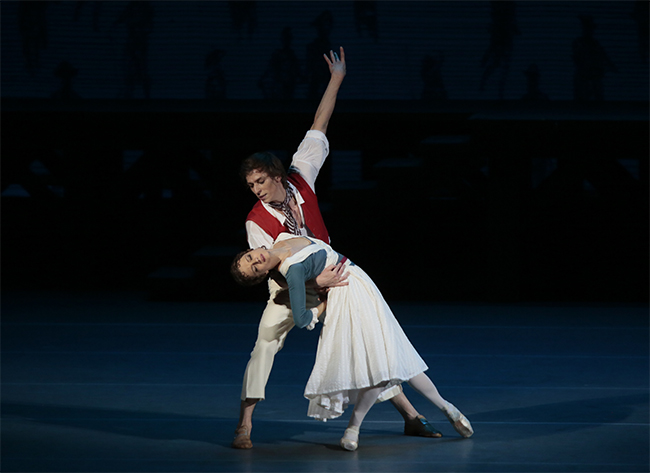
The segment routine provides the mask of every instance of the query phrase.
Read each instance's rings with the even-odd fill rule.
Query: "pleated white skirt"
[[[349,285],[330,289],[328,296],[328,304],[319,341],[315,363],[304,393],[309,402],[308,416],[324,421],[341,416],[347,406],[355,403],[360,389],[375,386],[383,382],[389,382],[377,401],[389,399],[401,391],[399,384],[429,369],[410,342],[375,284],[362,269],[348,263]]]

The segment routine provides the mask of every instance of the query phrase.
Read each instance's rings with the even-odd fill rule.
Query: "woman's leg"
[[[358,394],[357,399],[348,426],[340,443],[341,447],[347,450],[352,451],[356,450],[358,446],[358,440],[359,430],[364,418],[376,401],[379,395],[384,389],[388,382],[384,382],[379,385],[367,388],[361,389]]]
[[[458,433],[464,437],[469,437],[473,434],[473,430],[469,421],[455,406],[441,397],[436,387],[428,376],[424,373],[420,373],[408,381],[409,385],[417,392],[426,398],[443,411],[443,412]]]
[[[408,384],[417,392],[442,410],[446,407],[447,402],[440,395],[436,387],[430,379],[425,373],[420,373],[408,381]]]

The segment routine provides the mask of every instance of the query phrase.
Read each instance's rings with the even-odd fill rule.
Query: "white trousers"
[[[289,301],[288,290],[284,289],[273,279],[269,279],[268,283],[270,296],[259,323],[258,336],[244,375],[241,399],[265,399],[265,389],[273,364],[275,355],[282,349],[286,337],[295,324],[294,323]],[[318,296],[314,290],[308,288],[306,301],[308,309],[319,305]]]

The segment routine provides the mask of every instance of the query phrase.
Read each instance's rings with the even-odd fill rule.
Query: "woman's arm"
[[[300,328],[305,328],[312,322],[314,313],[306,307],[305,266],[301,263],[296,263],[289,268],[285,276],[289,289],[289,294],[292,312],[295,325]]]
[[[324,311],[325,305],[321,303],[319,306],[309,309],[306,306],[306,281],[313,279],[321,270],[326,263],[326,254],[324,250],[320,250],[308,256],[308,257],[301,262],[292,264],[285,273],[285,278],[287,282],[291,308],[295,325],[301,328],[313,328],[318,316]]]

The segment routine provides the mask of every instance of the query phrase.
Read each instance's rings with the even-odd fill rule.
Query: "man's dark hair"
[[[248,249],[237,254],[234,259],[231,265],[230,271],[235,281],[239,284],[243,286],[251,286],[256,285],[262,282],[267,278],[268,274],[260,274],[253,277],[246,276],[240,269],[239,265],[241,258],[251,251],[253,249]]]
[[[287,174],[283,164],[276,156],[269,152],[257,152],[242,161],[240,168],[240,176],[245,183],[249,174],[254,171],[266,172],[271,178],[280,177],[284,188],[288,188]]]

